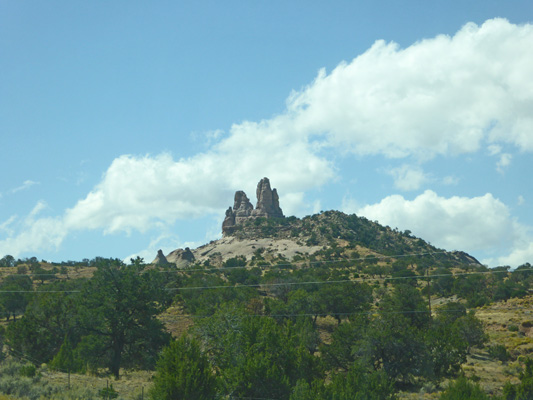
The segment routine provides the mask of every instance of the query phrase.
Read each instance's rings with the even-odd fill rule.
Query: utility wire
[[[268,283],[229,285],[221,285],[173,288],[163,288],[168,291],[184,290],[227,289],[234,288],[257,287],[255,288],[267,287],[305,285],[317,284],[315,285],[329,284],[352,283],[374,281],[390,281],[416,279],[425,280],[429,278],[455,277],[475,275],[510,273],[506,270],[496,271],[490,271],[483,271],[443,274],[428,275],[423,275],[392,277],[380,277],[382,278],[368,277],[341,280],[321,281],[310,281],[290,282]],[[80,293],[80,290],[53,290],[47,291],[43,290],[37,291],[27,290],[29,291],[19,290],[0,290],[0,293]],[[532,272],[533,268],[519,270],[514,272]]]
[[[243,284],[231,286],[227,285],[200,286],[192,287],[166,288],[164,290],[172,291],[175,290],[198,290],[211,289],[255,287],[257,288],[268,287],[302,285],[309,285],[314,284],[318,285],[327,284],[354,283],[373,281],[391,281],[413,279],[427,280],[429,278],[454,277],[483,274],[508,273],[508,271],[483,271],[481,272],[472,272],[444,274],[438,274],[426,276],[419,275],[402,277],[394,277],[372,278],[369,277],[339,280],[323,281],[311,281],[289,282],[269,283],[247,284]],[[528,271],[533,271],[533,267],[532,269],[528,269]]]

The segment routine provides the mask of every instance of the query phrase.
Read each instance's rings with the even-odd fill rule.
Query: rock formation
[[[167,259],[164,255],[161,249],[159,249],[156,257],[152,262],[152,264],[160,265],[164,265],[168,264],[168,260]]]
[[[265,217],[283,217],[283,213],[279,205],[279,197],[276,189],[271,189],[270,183],[268,178],[263,178],[258,184],[256,192],[257,198],[257,203],[256,208],[252,211],[252,215],[258,217],[260,216]]]
[[[244,191],[236,191],[234,199],[234,205],[226,210],[226,214],[222,226],[223,235],[227,235],[231,233],[233,227],[241,224],[249,218],[263,217],[270,218],[283,218],[284,216],[279,204],[279,197],[276,189],[271,189],[269,178],[264,177],[258,184],[256,192],[257,200],[257,204],[255,209],[246,195]]]
[[[244,191],[236,191],[234,198],[234,203],[233,208],[229,207],[226,213],[225,219],[223,223],[222,228],[223,232],[227,231],[227,230],[236,225],[240,224],[245,220],[250,217],[253,210],[253,206]]]
[[[183,267],[188,265],[194,262],[195,258],[189,247],[184,248],[186,249],[179,249],[175,250],[168,254],[166,258],[167,258],[168,262],[176,264],[177,267]]]

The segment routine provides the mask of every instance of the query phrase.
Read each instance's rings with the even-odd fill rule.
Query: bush
[[[100,397],[107,400],[108,399],[116,399],[118,396],[118,392],[115,391],[112,384],[108,387],[104,388],[99,391],[99,397]]]
[[[36,374],[36,367],[32,364],[27,364],[20,367],[19,372],[20,375],[25,377],[29,377],[31,378],[35,376]]]
[[[155,400],[186,399],[208,400],[214,397],[216,386],[216,379],[213,374],[211,367],[206,356],[202,353],[198,342],[183,336],[177,341],[172,342],[169,346],[163,349],[161,356],[157,363],[156,374],[154,378],[154,384],[150,391],[150,397]]]
[[[489,356],[494,359],[496,359],[503,362],[508,361],[510,357],[510,355],[504,345],[498,344],[499,345],[489,346],[488,351]]]
[[[440,397],[440,400],[489,400],[488,394],[485,394],[477,383],[470,382],[466,377],[462,376],[454,382],[444,391]]]

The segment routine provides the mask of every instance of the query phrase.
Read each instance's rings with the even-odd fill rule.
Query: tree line
[[[510,272],[507,268],[458,277],[433,269],[429,275],[422,269],[414,271],[405,263],[395,263],[382,279],[360,279],[366,265],[357,270],[318,262],[311,267],[296,266],[281,258],[267,265],[258,251],[251,263],[241,258],[228,259],[220,269],[207,263],[179,271],[171,266],[154,268],[138,258],[127,264],[117,259],[97,258],[93,265],[96,269],[92,277],[79,279],[32,280],[28,275],[12,275],[3,279],[0,285],[0,303],[9,323],[0,338],[15,353],[25,355],[37,365],[46,363],[57,370],[84,373],[105,369],[118,380],[123,368],[155,370],[151,398],[156,399],[268,398],[277,399],[394,399],[398,390],[416,390],[428,383],[439,385],[443,380],[460,376],[461,367],[472,348],[485,346],[487,339],[483,325],[467,307],[478,302],[479,295],[486,302],[526,295],[532,278],[529,264]],[[158,318],[172,303],[184,309],[181,316],[195,322],[181,338],[172,338]],[[457,295],[465,301],[448,303],[436,310],[430,310],[430,295]],[[508,386],[506,399],[521,399],[520,391],[527,393],[530,371],[526,369],[520,386]],[[467,390],[477,390],[467,381]]]

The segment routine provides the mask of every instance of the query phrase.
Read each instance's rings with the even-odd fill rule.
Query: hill
[[[312,255],[321,259],[365,260],[373,264],[388,265],[400,260],[416,265],[430,263],[435,267],[457,268],[466,269],[483,267],[473,256],[461,251],[447,251],[437,248],[420,238],[415,237],[408,231],[402,232],[358,216],[354,214],[350,215],[337,211],[327,211],[300,219],[295,217],[281,218],[271,218],[259,217],[247,220],[233,229],[230,234],[226,234],[220,239],[191,250],[194,257],[189,259],[189,263],[203,263],[208,262],[212,265],[220,265],[232,257],[243,257],[249,261],[259,254],[269,260],[280,258],[290,261],[297,261]],[[184,250],[178,249],[165,256],[168,262],[182,264]]]
[[[158,355],[172,335],[175,339],[185,335],[199,343],[195,354],[209,362],[208,372],[217,375],[217,392],[224,398],[329,399],[343,393],[350,399],[355,392],[366,398],[436,399],[462,373],[487,394],[501,395],[504,385],[518,384],[533,350],[533,322],[531,317],[533,274],[529,263],[511,271],[506,267],[488,269],[467,253],[440,249],[406,231],[402,232],[358,216],[332,210],[301,218],[284,216],[275,190],[265,177],[258,185],[258,203],[254,209],[244,192],[236,192],[234,206],[226,211],[222,238],[194,249],[178,249],[165,256],[160,251],[151,265],[138,258],[127,264],[120,260],[98,257],[78,263],[44,264],[32,259],[1,268],[0,304],[7,316],[0,329],[0,359],[0,371],[9,371],[10,378],[0,378],[0,393],[7,392],[3,385],[37,372],[40,393],[54,381],[56,394],[68,383],[68,369],[79,372],[72,378],[80,390],[100,391],[110,372],[122,380],[114,383],[122,398],[137,398],[158,380],[154,369]],[[186,373],[190,369],[171,365],[169,374]],[[126,337],[127,345],[117,348],[108,345]],[[12,365],[16,358],[27,363]],[[181,363],[182,356],[170,358]],[[98,375],[93,380],[87,372]]]

